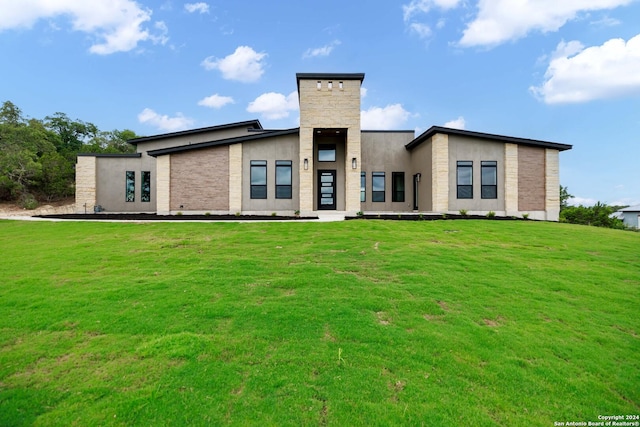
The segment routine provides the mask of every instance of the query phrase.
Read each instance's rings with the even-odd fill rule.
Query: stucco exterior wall
[[[248,126],[230,128],[215,130],[208,132],[184,135],[178,135],[152,141],[144,142],[139,142],[136,146],[136,152],[145,153],[148,151],[199,143],[219,140],[236,137],[244,136],[250,134],[254,134],[260,131],[250,131]]]
[[[433,210],[433,199],[432,195],[433,187],[433,148],[432,141],[429,140],[416,147],[410,152],[411,158],[411,175],[410,179],[411,187],[410,192],[411,201],[413,204],[413,175],[420,174],[420,179],[417,184],[418,198],[418,211],[423,212],[429,212]]]
[[[205,211],[209,212],[222,211],[228,211],[229,207],[229,146],[219,146],[171,154],[171,174],[170,205],[171,211]]]
[[[413,210],[412,201],[412,180],[413,173],[411,159],[411,154],[404,146],[414,138],[414,132],[381,132],[363,131],[361,137],[362,164],[360,170],[366,173],[366,201],[360,203],[360,209],[364,212],[409,212]],[[385,172],[385,202],[372,202],[372,172]],[[405,172],[405,202],[392,202],[392,172]]]
[[[347,129],[347,141],[344,158],[349,159],[343,166],[346,193],[344,197],[345,203],[345,210],[355,213],[360,209],[360,199],[359,194],[361,153],[360,130],[360,80],[332,80],[333,88],[329,88],[329,80],[321,79],[320,89],[317,85],[318,79],[299,79],[300,114],[300,148],[299,152],[300,178],[299,199],[302,213],[313,211],[315,196],[314,190],[315,173],[313,151],[314,129],[321,128],[342,128]],[[354,157],[358,160],[358,168],[352,170],[350,160]],[[307,170],[303,169],[304,159],[308,159],[309,165]],[[341,81],[343,89],[339,88]]]
[[[242,212],[260,212],[269,214],[273,212],[286,211],[290,214],[299,209],[300,180],[297,173],[299,169],[299,148],[297,135],[288,135],[280,137],[242,143]],[[267,160],[267,199],[251,199],[250,160]],[[276,160],[292,160],[292,199],[279,199],[275,198],[276,187]]]
[[[546,191],[545,186],[546,182],[545,173],[545,149],[520,145],[518,148],[518,210],[522,212],[543,211],[545,210]]]
[[[156,166],[155,159],[148,156],[134,157],[98,157],[96,159],[96,204],[101,206],[105,212],[156,212],[155,188],[156,172]],[[151,180],[151,195],[149,202],[141,202],[142,171],[149,171]],[[133,202],[126,202],[126,171],[133,171],[135,175],[135,197]]]
[[[505,201],[504,185],[505,181],[504,168],[504,144],[500,142],[485,141],[480,139],[450,135],[449,140],[449,211],[456,212],[463,209],[472,212],[487,212],[491,211],[505,213]],[[473,199],[457,199],[457,161],[465,161],[473,161]],[[497,161],[497,199],[481,199],[481,161]]]

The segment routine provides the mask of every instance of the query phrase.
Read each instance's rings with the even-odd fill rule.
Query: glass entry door
[[[336,170],[318,170],[317,190],[318,192],[318,210],[336,210]]]

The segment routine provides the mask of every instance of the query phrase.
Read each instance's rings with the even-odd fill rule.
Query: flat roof
[[[134,145],[145,142],[154,141],[179,136],[190,135],[212,131],[241,127],[246,127],[257,130],[263,130],[262,126],[259,120],[255,119],[246,121],[218,125],[200,128],[167,133],[131,139],[126,142]]]
[[[441,134],[461,136],[496,141],[511,143],[522,145],[532,146],[556,149],[562,151],[571,149],[573,145],[564,144],[553,142],[516,137],[463,130],[437,126],[433,126],[405,146],[409,150],[413,149],[429,139],[436,134]]]

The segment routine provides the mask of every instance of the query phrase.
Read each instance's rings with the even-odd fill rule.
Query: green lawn
[[[0,425],[146,425],[302,425],[553,426],[554,422],[597,421],[599,415],[640,414],[640,233],[531,221],[359,221],[332,223],[163,223],[141,224],[0,221]]]

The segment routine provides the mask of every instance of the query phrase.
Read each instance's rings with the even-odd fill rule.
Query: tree
[[[563,187],[565,186],[560,185],[560,209],[561,211],[567,208],[568,206],[568,200],[575,197],[573,195],[569,194],[568,189],[568,187]]]
[[[56,133],[58,137],[56,144],[57,151],[65,156],[75,158],[75,156],[81,149],[84,143],[97,135],[99,131],[96,125],[78,120],[72,120],[64,113],[58,112],[51,116],[45,116],[45,126],[50,130]]]
[[[624,223],[619,219],[612,217],[611,215],[615,210],[611,207],[598,201],[594,206],[590,207],[582,206],[569,206],[560,212],[560,221],[575,224],[587,225],[610,228],[623,229],[625,228]]]

